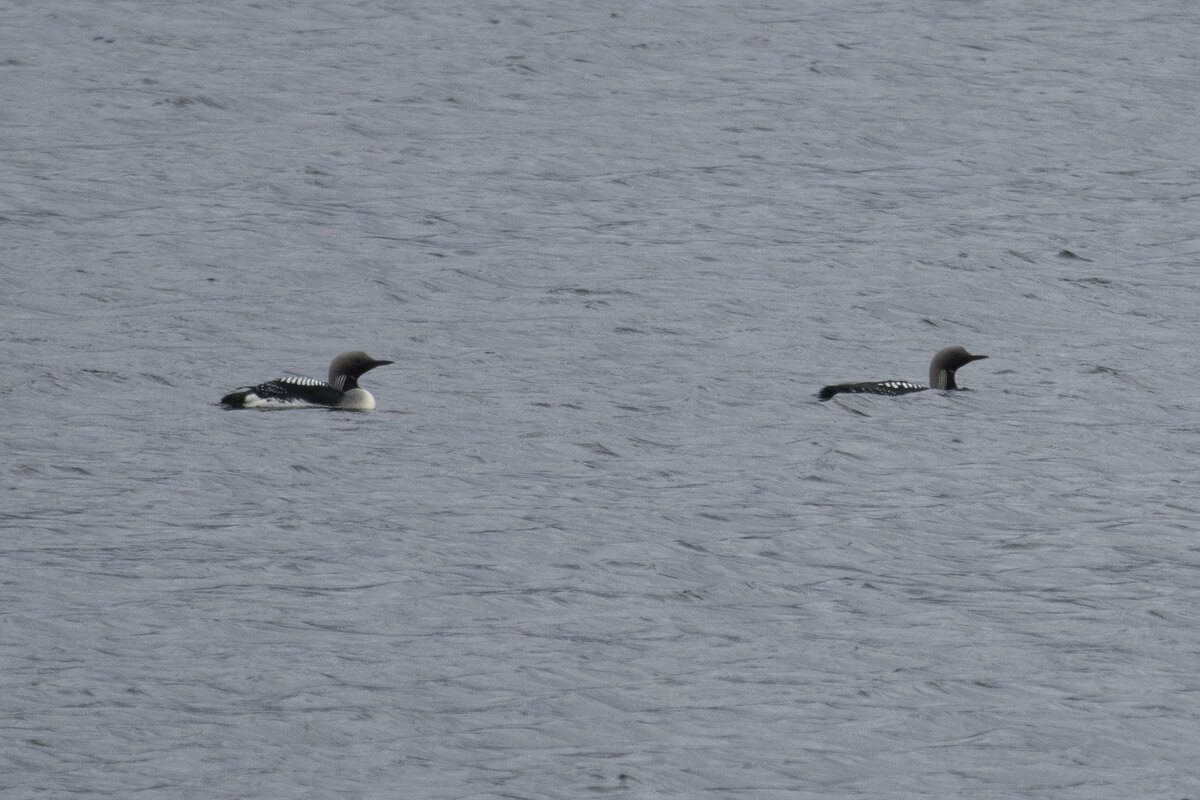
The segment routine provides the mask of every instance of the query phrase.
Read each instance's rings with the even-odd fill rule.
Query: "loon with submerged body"
[[[817,397],[822,401],[827,401],[839,393],[861,393],[883,395],[900,395],[932,389],[947,390],[956,390],[962,388],[956,385],[955,376],[957,370],[970,362],[987,358],[987,355],[972,355],[962,346],[952,346],[944,348],[936,353],[930,365],[930,386],[925,386],[911,382],[894,380],[874,382],[828,385],[822,388]]]
[[[302,377],[284,377],[252,386],[241,387],[221,399],[221,403],[230,408],[286,409],[311,407],[347,410],[373,410],[376,405],[374,395],[358,386],[357,378],[372,369],[395,362],[374,359],[361,351],[350,351],[337,356],[330,364],[328,382]]]

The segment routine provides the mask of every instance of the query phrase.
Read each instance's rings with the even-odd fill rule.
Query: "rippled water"
[[[0,346],[5,361],[0,574],[0,795],[39,796],[369,798],[756,797],[1194,798],[1200,796],[1197,494],[1196,215],[1199,9],[1188,3],[430,4],[267,3],[28,3],[9,7],[0,26],[0,256],[4,278]],[[215,401],[232,387],[285,374],[323,375],[337,352],[355,348],[398,362],[366,375],[376,412],[222,412]],[[991,355],[958,375],[974,392],[814,399],[824,382],[924,378],[931,353],[951,343]]]

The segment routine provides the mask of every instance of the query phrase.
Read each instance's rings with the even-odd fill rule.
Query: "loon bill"
[[[928,386],[905,381],[894,380],[830,385],[822,388],[817,396],[822,401],[827,401],[839,393],[860,393],[895,396],[932,389],[947,390],[959,390],[955,380],[956,370],[973,361],[987,359],[987,355],[972,355],[962,346],[950,346],[942,349],[935,354],[930,365],[930,377]]]
[[[393,361],[373,359],[363,351],[350,351],[337,356],[330,365],[328,382],[307,378],[285,377],[250,386],[245,386],[221,398],[221,403],[231,409],[250,408],[263,409],[328,408],[346,410],[371,410],[377,407],[372,393],[358,386],[357,379],[366,372],[379,366],[395,363]]]

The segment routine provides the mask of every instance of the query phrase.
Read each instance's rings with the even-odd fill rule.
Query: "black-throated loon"
[[[250,387],[243,387],[223,397],[220,402],[230,408],[286,409],[291,408],[318,407],[348,410],[370,410],[375,408],[375,399],[368,391],[358,386],[357,378],[375,367],[395,363],[391,361],[374,359],[361,351],[350,351],[337,356],[330,365],[328,383],[309,378],[287,377],[269,381]]]
[[[824,402],[839,393],[865,393],[883,395],[899,395],[931,389],[950,390],[959,389],[955,381],[955,372],[961,367],[973,361],[987,358],[987,355],[972,355],[962,346],[953,346],[944,348],[936,353],[930,365],[930,386],[925,386],[905,381],[891,380],[887,381],[832,385],[823,387],[817,397]]]

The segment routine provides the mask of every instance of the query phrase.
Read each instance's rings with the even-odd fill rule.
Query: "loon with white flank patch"
[[[373,410],[376,405],[374,397],[365,389],[358,386],[357,379],[366,372],[380,366],[394,363],[393,361],[373,359],[361,351],[350,351],[337,356],[330,365],[328,383],[309,378],[287,377],[269,381],[250,387],[243,387],[223,397],[220,402],[230,408],[284,409],[314,407],[347,410]]]
[[[887,381],[832,385],[823,387],[817,397],[822,401],[827,401],[839,393],[864,393],[882,395],[901,395],[930,389],[949,390],[959,389],[955,381],[956,370],[973,361],[987,358],[987,355],[972,355],[962,346],[951,346],[938,351],[933,358],[930,367],[930,385],[926,386],[905,381],[891,380]]]

